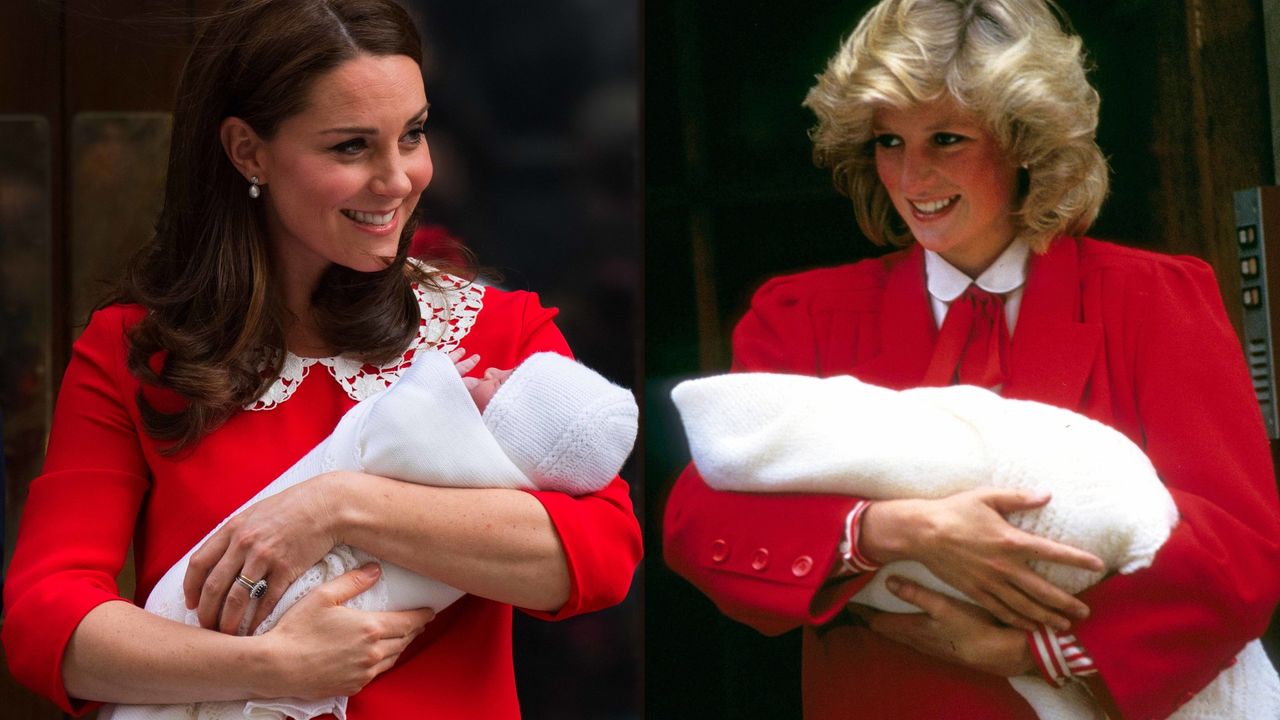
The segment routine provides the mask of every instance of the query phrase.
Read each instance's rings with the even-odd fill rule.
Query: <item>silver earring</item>
[[[253,176],[249,179],[251,184],[248,192],[249,198],[256,199],[260,197],[261,193],[258,176]]]

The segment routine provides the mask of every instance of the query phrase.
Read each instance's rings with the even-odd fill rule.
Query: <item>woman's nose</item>
[[[900,170],[900,182],[903,190],[908,193],[927,190],[927,186],[933,179],[936,172],[936,168],[932,159],[927,153],[920,150],[908,149],[903,155],[902,164]]]
[[[408,196],[412,191],[413,184],[408,172],[406,160],[394,154],[381,163],[376,174],[371,183],[371,190],[376,194],[387,197],[402,198]]]

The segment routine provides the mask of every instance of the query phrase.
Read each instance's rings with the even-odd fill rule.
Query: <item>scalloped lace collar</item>
[[[287,353],[280,375],[261,397],[243,408],[250,411],[264,411],[273,409],[288,400],[308,375],[311,367],[317,364],[323,365],[348,396],[358,402],[376,395],[389,387],[398,379],[402,371],[410,366],[415,353],[421,348],[432,348],[447,352],[455,348],[470,331],[483,305],[484,286],[447,274],[439,274],[440,291],[415,285],[414,290],[419,303],[420,321],[417,334],[401,356],[382,366],[371,365],[360,360],[344,356],[321,358],[300,357],[292,353]]]

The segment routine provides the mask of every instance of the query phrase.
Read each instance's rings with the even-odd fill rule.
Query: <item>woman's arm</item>
[[[1063,632],[1070,628],[1072,621],[1087,618],[1090,610],[1084,603],[1031,571],[1027,564],[1034,560],[1055,562],[1099,572],[1105,569],[1101,560],[1087,552],[1022,531],[1005,522],[1003,514],[1040,507],[1050,500],[1049,494],[1037,496],[1029,491],[986,489],[968,491],[936,500],[891,500],[872,503],[863,516],[860,549],[866,557],[881,564],[901,560],[916,560],[930,569],[935,575],[967,595],[1006,625],[1033,631],[1041,622]]]
[[[232,586],[237,574],[291,581],[335,544],[346,543],[470,593],[522,607],[545,619],[558,619],[616,604],[625,596],[641,553],[639,530],[625,483],[618,479],[601,491],[574,498],[561,493],[426,487],[368,475],[340,473],[319,476],[249,509],[227,524],[193,555],[184,586],[189,604],[199,603],[202,624],[212,628],[222,612],[221,628],[234,627],[244,609],[245,593]],[[511,367],[537,351],[569,353],[566,342],[551,320],[555,312],[541,307],[531,293],[487,293],[485,313],[495,312],[490,323],[477,323],[474,347],[486,363]],[[273,608],[274,589],[260,604],[254,625]],[[502,352],[486,349],[495,334],[506,347]],[[510,323],[518,323],[520,341],[512,347]]]
[[[557,610],[568,598],[569,582],[565,553],[546,510],[533,495],[519,490],[433,487],[355,472],[334,472],[321,475],[262,500],[239,513],[192,555],[184,586],[188,606],[198,606],[202,625],[233,633],[248,602],[247,592],[233,584],[240,573],[253,578],[295,578],[336,544],[346,544],[469,593],[536,610]],[[263,600],[250,627],[257,625],[274,607],[282,586]]]
[[[1113,403],[1136,418],[1142,445],[1176,502],[1181,519],[1149,568],[1127,575],[1115,575],[1081,593],[1094,612],[1075,631],[1126,717],[1167,716],[1232,662],[1244,645],[1265,631],[1280,593],[1280,512],[1271,455],[1239,342],[1227,317],[1212,270],[1201,261],[1157,256],[1139,274],[1119,272],[1101,297],[1104,326],[1126,344],[1110,352]]]
[[[534,610],[555,611],[568,601],[570,585],[565,551],[545,508],[533,495],[519,490],[437,488],[355,473],[343,473],[334,478],[341,509],[337,514],[338,539],[383,559],[482,597]]]
[[[711,490],[691,466],[676,483],[666,508],[665,549],[668,563],[712,598],[723,612],[772,635],[804,623],[824,623],[869,580],[869,573],[828,582],[828,572],[839,565],[837,547],[844,537],[843,521],[858,499],[824,494],[780,494],[764,496]],[[937,574],[1010,622],[1029,627],[1041,619],[1064,625],[1067,613],[1082,613],[1081,603],[1041,579],[1024,564],[1028,556],[1043,552],[1074,565],[1097,570],[1099,561],[1086,553],[1015,530],[999,515],[1020,501],[1004,497],[996,508],[982,495],[970,493],[951,499],[910,503],[874,503],[868,513],[881,516],[890,511],[909,522],[877,523],[864,517],[864,531],[871,522],[871,557],[876,560],[913,559],[923,561]],[[829,328],[859,327],[859,313],[874,312],[877,294],[835,296],[862,281],[818,272],[772,280],[760,289],[734,334],[734,367],[736,371],[816,374],[821,366],[818,355],[856,356],[854,348],[836,347]],[[818,313],[817,307],[847,307],[851,314],[834,319]],[[762,550],[769,557],[759,569],[754,559]],[[814,566],[814,572],[791,572],[796,567]],[[833,290],[822,284],[833,281]]]
[[[162,704],[286,696],[306,698],[353,694],[394,664],[400,654],[434,616],[429,610],[373,613],[343,608],[341,603],[367,589],[378,579],[377,566],[367,566],[329,582],[298,602],[272,631],[260,636],[238,637],[172,622],[125,602],[106,602],[91,610],[73,632],[63,660],[62,675],[69,696],[119,703]]]
[[[341,687],[352,688],[385,669],[430,615],[425,612],[366,616],[336,605],[340,597],[349,597],[372,581],[352,575],[330,584],[300,612],[291,612],[269,638],[238,638],[189,627],[152,615],[121,599],[115,584],[149,486],[149,472],[129,404],[137,385],[124,369],[123,344],[130,314],[118,307],[98,312],[77,344],[61,386],[43,474],[30,485],[15,554],[5,581],[4,644],[13,676],[73,713],[85,709],[78,699],[151,703],[314,692]]]

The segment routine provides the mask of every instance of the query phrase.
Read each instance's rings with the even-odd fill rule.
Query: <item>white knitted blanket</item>
[[[255,503],[326,471],[353,470],[434,486],[539,489],[509,460],[485,425],[450,358],[443,353],[420,351],[412,365],[390,389],[355,406],[343,417],[331,435],[229,517]],[[284,698],[270,700],[192,703],[181,705],[105,705],[98,720],[282,720],[286,717],[307,720],[329,712],[345,720],[347,697],[334,697],[315,700]],[[381,578],[373,587],[346,604],[351,607],[369,610],[398,610],[429,607],[439,612],[465,594],[460,590],[383,561]],[[374,559],[358,549],[338,546],[289,586],[285,595],[256,631],[258,635],[274,627],[281,615],[310,590]],[[146,610],[195,627],[199,624],[196,612],[186,608],[182,584],[192,552],[225,523],[225,519],[165,574],[148,597]],[[244,635],[257,603],[251,600],[239,633]]]
[[[1088,551],[1102,559],[1109,570],[1128,574],[1148,566],[1178,520],[1176,505],[1143,452],[1118,431],[1074,412],[1036,402],[1005,399],[983,389],[965,386],[892,391],[845,376],[828,378],[762,373],[737,373],[683,382],[671,392],[687,433],[694,464],[709,486],[730,491],[838,493],[874,499],[943,497],[981,486],[1051,492],[1052,500],[1043,508],[1009,514],[1008,521],[1022,530]],[[1181,720],[1280,718],[1280,682],[1258,641],[1246,645],[1234,664],[1172,716]],[[1037,677],[1009,680],[1044,720],[1103,717],[1078,682],[1058,690]],[[920,612],[888,591],[883,579],[897,574],[964,601],[969,599],[914,561],[888,564],[851,601],[894,612]],[[1041,561],[1030,564],[1034,571],[1073,595],[1101,579],[1103,574]]]

